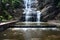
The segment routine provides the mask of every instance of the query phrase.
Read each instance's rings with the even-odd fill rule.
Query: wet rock
[[[44,21],[53,20],[57,18],[55,18],[59,13],[59,9],[58,8],[54,6],[49,6],[51,7],[47,6],[49,7],[43,9],[42,12],[41,20]]]
[[[24,10],[18,8],[13,10],[14,11],[13,16],[14,14],[15,19],[20,19],[22,15],[23,11]]]
[[[44,22],[51,20],[60,20],[59,16],[60,18],[60,7],[58,7],[58,2],[59,4],[60,0],[38,0],[38,5],[39,3],[38,7],[39,5],[39,9],[41,12],[41,21],[45,21]]]

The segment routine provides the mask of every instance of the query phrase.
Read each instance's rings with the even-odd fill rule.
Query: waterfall
[[[40,22],[40,18],[41,12],[39,11],[37,11],[37,22]]]
[[[37,8],[38,4],[37,6],[38,2],[37,0],[23,0],[24,2],[25,8],[23,13],[25,14],[25,22],[34,22],[32,21],[36,22],[40,22],[40,16],[41,12],[37,10]]]

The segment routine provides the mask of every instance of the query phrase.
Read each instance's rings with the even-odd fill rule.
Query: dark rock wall
[[[60,18],[60,6],[58,5],[60,2],[60,0],[38,0],[39,5],[37,6],[39,6],[39,10],[42,12],[41,17],[41,21],[45,21],[44,22],[51,20],[60,20],[59,16]]]

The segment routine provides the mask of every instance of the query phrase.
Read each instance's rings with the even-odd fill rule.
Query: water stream
[[[37,0],[23,0],[24,2],[25,8],[23,14],[25,14],[25,22],[40,22],[40,16],[41,12],[37,10],[38,2]]]

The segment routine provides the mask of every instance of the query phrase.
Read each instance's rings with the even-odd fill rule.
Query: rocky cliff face
[[[39,5],[39,10],[42,12],[41,17],[41,21],[45,21],[44,22],[51,20],[60,20],[60,7],[59,3],[60,5],[60,0],[38,0],[39,2],[37,3],[39,3],[38,7]]]

